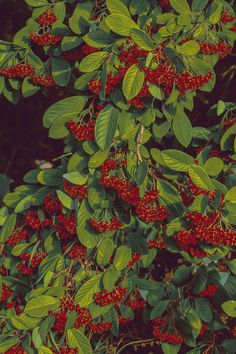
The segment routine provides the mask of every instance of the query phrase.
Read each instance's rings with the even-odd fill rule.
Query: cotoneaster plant
[[[187,0],[148,0],[66,1],[26,0],[26,4],[33,8],[32,16],[14,38],[12,43],[1,42],[1,88],[5,98],[16,104],[21,96],[28,97],[42,90],[59,90],[67,86],[66,98],[54,103],[44,114],[43,123],[52,139],[65,139],[64,153],[52,169],[34,169],[24,176],[24,184],[5,195],[0,213],[1,228],[0,235],[0,282],[1,286],[0,307],[0,353],[15,354],[34,353],[89,354],[128,353],[133,347],[141,354],[143,346],[151,346],[155,353],[173,354],[180,353],[236,353],[236,264],[235,260],[236,226],[236,144],[235,103],[220,101],[210,109],[207,123],[194,120],[194,99],[200,91],[211,92],[217,79],[213,68],[218,61],[231,54],[236,37],[234,10],[229,1]]]

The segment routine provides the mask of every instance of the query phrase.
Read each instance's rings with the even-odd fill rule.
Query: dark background
[[[7,101],[4,97],[0,97],[0,173],[5,173],[15,181],[14,185],[18,185],[22,182],[22,178],[25,173],[36,166],[35,160],[44,160],[49,161],[61,154],[63,149],[63,142],[52,140],[48,138],[48,130],[42,127],[42,116],[47,107],[64,95],[60,90],[51,89],[45,92],[41,92],[29,98],[22,98],[17,106],[15,106]],[[235,59],[236,53],[233,54],[217,64],[217,84],[213,92],[209,94],[199,93],[193,114],[191,114],[194,125],[200,125],[204,126],[209,120],[206,115],[208,110],[211,105],[216,103],[219,98],[228,101],[234,101],[234,91],[236,63]],[[31,12],[23,0],[0,0],[0,21],[1,25],[0,34],[0,39],[10,41],[15,33],[23,27]]]

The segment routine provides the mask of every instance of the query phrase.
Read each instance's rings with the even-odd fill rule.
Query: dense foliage
[[[1,288],[0,353],[46,353],[123,353],[133,345],[141,352],[140,346],[151,345],[157,353],[236,353],[236,262],[234,256],[236,241],[236,175],[235,103],[219,101],[210,109],[208,123],[194,120],[194,99],[200,91],[211,92],[216,80],[214,65],[232,52],[233,44],[236,38],[235,15],[229,1],[188,0],[130,0],[82,1],[25,0],[33,9],[32,16],[14,38],[12,43],[0,41],[1,56],[0,79],[3,94],[10,102],[17,103],[21,96],[28,97],[42,90],[52,90],[67,86],[67,97],[55,103],[46,110],[42,121],[51,138],[65,140],[64,152],[55,168],[31,170],[24,176],[24,184],[5,196],[0,215]],[[148,336],[127,334],[130,323],[139,328],[141,319],[150,332]],[[71,96],[74,88],[78,93]]]

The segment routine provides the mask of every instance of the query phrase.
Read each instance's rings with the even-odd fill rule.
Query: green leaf
[[[199,90],[207,92],[211,92],[215,85],[216,80],[216,76],[214,71],[211,65],[205,61],[200,59],[196,57],[190,57],[187,59],[189,64],[192,69],[197,75],[206,74],[210,72],[212,73],[212,78],[204,85],[199,88]]]
[[[164,354],[175,354],[179,353],[180,348],[181,346],[180,344],[176,345],[165,343],[161,343],[161,347]]]
[[[172,169],[178,171],[182,172],[186,172],[189,170],[189,166],[194,163],[194,161],[193,157],[181,151],[176,150],[172,149],[168,149],[170,150],[164,150],[161,154],[162,157],[167,166]]]
[[[21,330],[26,330],[33,329],[37,326],[41,319],[32,317],[29,316],[24,313],[23,313],[18,316],[15,316],[11,317],[11,320],[12,324],[16,329]]]
[[[231,260],[228,264],[228,266],[231,272],[236,275],[236,259]]]
[[[39,7],[47,5],[49,5],[47,0],[25,0],[26,3],[30,6],[35,7]]]
[[[97,152],[90,158],[89,163],[89,167],[93,169],[99,167],[107,158],[109,154],[109,149],[105,149],[107,150]]]
[[[195,309],[198,316],[201,320],[207,323],[209,323],[212,321],[213,315],[212,311],[211,310],[210,305],[207,300],[199,298],[197,298],[193,301],[195,301]]]
[[[230,300],[228,301],[227,301],[222,304],[222,308],[227,315],[231,317],[236,317],[236,301],[234,300]]]
[[[108,264],[111,257],[113,253],[115,246],[112,240],[108,239],[103,239],[105,240],[102,240],[98,247],[97,254],[97,263],[101,265],[105,265]]]
[[[194,275],[191,284],[191,290],[193,293],[194,294],[198,294],[203,290],[205,289],[207,283],[208,277],[208,275],[206,270],[204,267],[200,267]]]
[[[48,348],[44,346],[40,347],[38,350],[38,354],[53,354],[53,352]]]
[[[224,166],[224,164],[223,160],[217,157],[212,157],[206,161],[204,165],[204,169],[206,170],[207,174],[214,177],[219,175],[222,171]]]
[[[214,187],[205,169],[197,165],[193,165],[189,167],[189,175],[194,184],[200,188],[208,191],[214,189]]]
[[[152,40],[147,33],[139,29],[134,28],[130,30],[130,35],[134,42],[141,48],[148,51],[152,51],[156,48],[155,47]],[[110,0],[112,1],[114,0]]]
[[[151,319],[152,320],[162,315],[167,308],[170,302],[170,300],[165,300],[161,301],[152,309],[150,317]]]
[[[92,354],[93,352],[89,339],[79,330],[77,329],[71,329],[67,331],[67,341],[71,349],[72,348],[78,348],[79,353],[82,354]]]
[[[84,42],[95,48],[100,48],[108,46],[114,43],[115,39],[111,34],[99,29],[97,29],[87,33],[83,38]]]
[[[61,304],[60,300],[48,295],[42,295],[32,299],[27,303],[25,308],[24,311],[27,315],[34,317],[43,317],[47,316],[49,311],[53,311],[57,310],[60,306]]]
[[[145,77],[144,72],[141,72],[138,67],[134,64],[128,69],[126,73],[123,81],[122,88],[124,94],[127,100],[128,101],[132,99],[138,95],[143,86]]]
[[[199,12],[204,10],[204,9],[208,3],[208,0],[193,0],[192,5],[192,11],[196,12],[200,11]]]
[[[42,341],[39,330],[39,327],[35,327],[32,332],[32,342],[37,350],[38,349],[42,346]]]
[[[191,267],[184,265],[180,265],[174,273],[173,279],[173,283],[176,285],[180,285],[184,283],[189,277],[190,276],[192,271]]]
[[[228,339],[224,340],[221,344],[221,345],[225,351],[225,353],[231,354],[236,353],[236,339]]]
[[[88,55],[82,60],[80,64],[79,69],[81,72],[88,73],[94,71],[99,68],[102,64],[104,60],[108,54],[107,52],[99,51],[101,52],[96,52]]]
[[[171,7],[179,13],[181,14],[186,13],[190,13],[191,11],[187,1],[185,0],[170,0],[170,3]]]
[[[157,139],[161,139],[165,136],[166,136],[172,124],[171,121],[164,121],[163,123],[159,124],[154,124],[153,127],[153,131],[154,135]]]
[[[59,190],[57,190],[57,195],[62,205],[66,208],[70,210],[74,209],[73,208],[73,199],[65,193]]]
[[[3,244],[7,241],[8,238],[12,233],[15,227],[17,218],[16,214],[12,213],[14,214],[9,215],[9,216],[6,220],[2,228],[1,227],[0,236],[0,243]]]
[[[122,36],[129,36],[131,28],[139,28],[137,24],[130,18],[126,16],[117,14],[112,14],[106,18],[106,23],[109,28],[114,32]]]
[[[220,100],[219,100],[217,104],[217,116],[220,116],[223,112],[224,114],[225,108],[226,110],[226,105],[224,101]]]
[[[38,182],[44,185],[51,186],[57,186],[61,183],[62,177],[62,170],[60,169],[46,169],[39,172],[39,174],[37,176]]]
[[[76,304],[78,304],[82,307],[86,307],[92,303],[94,302],[94,296],[100,289],[100,283],[102,276],[102,274],[98,274],[93,276],[81,286],[81,287],[78,291],[75,296],[75,300]]]
[[[159,100],[163,100],[164,96],[163,92],[160,87],[157,86],[153,84],[150,84],[149,87],[149,91],[153,97]]]
[[[74,114],[70,113],[62,115],[60,117],[53,122],[49,130],[49,137],[55,139],[60,139],[65,138],[68,134],[69,136],[69,131],[65,124],[66,123],[74,118]]]
[[[52,76],[56,83],[60,86],[67,86],[68,82],[69,84],[71,73],[71,68],[69,63],[65,60],[57,58],[53,58],[52,61]]]
[[[219,3],[216,8],[212,13],[209,18],[209,21],[213,24],[217,24],[220,20],[223,8],[223,5]]]
[[[47,109],[47,110],[44,115],[43,119],[43,123],[44,127],[49,128],[54,121],[62,115],[72,113],[70,114],[78,115],[83,109],[87,101],[87,97],[83,96],[74,96],[72,97],[66,98],[55,103]]]
[[[33,84],[31,82],[29,78],[25,78],[23,81],[22,88],[22,93],[23,97],[29,97],[33,95],[39,91],[40,91],[40,87],[36,86]]]
[[[220,146],[221,144],[221,150],[224,151],[228,150],[233,149],[234,142],[235,138],[236,130],[236,124],[233,125],[233,126],[226,130],[221,139]]]
[[[70,172],[63,175],[63,178],[72,183],[78,185],[82,185],[86,184],[86,183],[88,179],[88,175],[81,174],[80,172]]]
[[[90,208],[87,201],[83,201],[80,206],[78,210],[77,221],[77,231],[78,237],[81,243],[88,248],[92,248],[96,246],[98,243],[101,237],[101,235],[92,230],[90,226],[89,225],[88,221],[92,216]]]
[[[17,205],[15,208],[15,213],[21,213],[27,209],[31,207],[32,203],[32,195],[29,195],[27,196],[22,199],[21,200]]]
[[[177,112],[174,118],[173,123],[173,127],[174,133],[176,137],[180,144],[187,148],[189,145],[192,139],[192,126],[190,121],[186,114],[183,111],[183,110],[177,108]]]
[[[69,51],[77,47],[81,44],[82,41],[80,37],[76,36],[64,36],[61,42],[61,49],[64,53],[64,51]],[[60,3],[56,4],[59,5],[60,5]]]
[[[118,247],[116,252],[115,255],[113,263],[116,269],[119,271],[125,268],[131,259],[131,250],[129,247],[125,246],[122,246]]]
[[[106,5],[108,9],[111,14],[119,14],[124,15],[128,17],[130,17],[130,14],[128,8],[119,0],[106,0]]]
[[[196,41],[192,40],[186,42],[179,47],[178,52],[184,55],[191,56],[197,55],[198,54],[200,50],[200,46]]]
[[[111,105],[107,105],[99,114],[96,120],[95,131],[95,139],[99,147],[103,150],[104,150],[110,147],[112,143],[116,132],[119,116],[119,110]]]

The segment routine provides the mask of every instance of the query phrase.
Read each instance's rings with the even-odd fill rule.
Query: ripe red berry
[[[53,78],[49,75],[35,75],[30,77],[30,80],[34,85],[42,87],[52,87],[56,86],[56,84]]]
[[[66,193],[70,195],[73,199],[77,199],[82,200],[86,199],[88,196],[88,189],[86,185],[79,186],[75,185],[70,185],[68,181],[66,180],[64,180],[64,189]]]
[[[50,10],[48,10],[46,11],[38,17],[37,21],[40,25],[44,27],[46,26],[50,26],[54,24],[57,20],[57,18],[55,14]]]
[[[38,33],[31,32],[30,35],[30,39],[35,43],[41,46],[47,46],[54,45],[61,41],[63,38],[63,36],[59,35],[54,35],[49,32],[46,32],[42,34],[38,34]]]
[[[95,300],[98,305],[102,306],[106,306],[110,304],[120,303],[124,298],[126,294],[126,288],[120,288],[117,287],[112,291],[107,290],[103,290],[95,294]]]
[[[4,68],[0,70],[0,75],[4,76],[8,78],[19,78],[30,77],[34,75],[34,69],[32,65],[30,64],[18,64],[13,66]]]
[[[70,131],[76,138],[79,141],[90,140],[94,140],[94,133],[95,125],[95,121],[91,120],[87,123],[81,122],[68,121],[66,125],[67,127]]]
[[[121,222],[118,218],[114,217],[110,220],[103,220],[89,219],[89,223],[93,230],[94,230],[99,233],[110,232],[108,231],[118,230],[122,227],[122,223]]]

